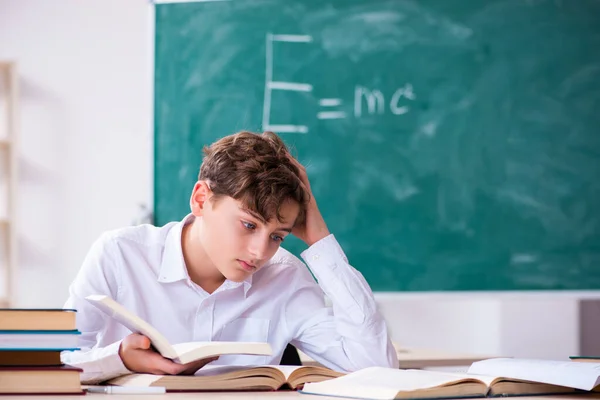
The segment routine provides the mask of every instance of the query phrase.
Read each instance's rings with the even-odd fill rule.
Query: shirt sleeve
[[[399,364],[396,352],[391,342],[384,319],[378,310],[371,289],[361,273],[348,264],[346,256],[333,235],[329,235],[313,245],[301,255],[318,281],[318,285],[305,267],[299,268],[295,281],[295,288],[291,293],[284,308],[284,319],[293,339],[293,344],[315,360],[328,367],[342,371],[353,371],[372,366],[398,368]],[[326,307],[323,292],[331,300],[332,307]]]
[[[77,309],[76,319],[78,331],[82,332],[78,343],[81,350],[61,352],[61,362],[83,369],[81,381],[87,384],[97,383],[130,372],[124,365],[118,353],[121,340],[104,347],[98,347],[98,339],[107,323],[107,316],[88,302],[84,297],[94,294],[102,294],[118,299],[119,284],[118,267],[115,256],[117,252],[116,245],[110,237],[104,235],[93,244],[87,255],[80,270],[69,289],[69,296],[63,308]]]

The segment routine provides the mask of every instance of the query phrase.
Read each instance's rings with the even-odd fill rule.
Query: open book
[[[166,338],[156,329],[148,323],[109,297],[104,295],[90,295],[85,298],[93,305],[128,328],[133,332],[142,334],[149,338],[153,346],[163,357],[171,359],[175,362],[185,364],[197,360],[228,354],[271,355],[273,350],[268,343],[254,342],[191,342],[175,344],[170,344]]]
[[[306,384],[301,392],[309,394],[383,400],[392,399],[442,398],[457,397],[484,397],[571,393],[581,390],[591,390],[599,384],[600,364],[546,361],[542,360],[491,359],[474,363],[466,374],[420,370],[400,370],[378,367],[367,368],[344,376],[323,382]]]
[[[276,390],[286,386],[292,389],[296,389],[307,382],[319,382],[344,375],[343,373],[334,371],[323,367],[309,366],[281,366],[270,365],[253,367],[243,366],[207,366],[199,370],[195,376],[135,374],[126,375],[109,380],[106,384],[124,386],[163,386],[168,391],[223,391],[246,390]]]

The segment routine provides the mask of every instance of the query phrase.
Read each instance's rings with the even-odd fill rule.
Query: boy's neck
[[[181,241],[183,257],[188,274],[191,280],[203,289],[210,294],[220,287],[224,283],[225,278],[207,256],[206,252],[197,236],[195,226],[199,221],[196,219],[183,227]]]

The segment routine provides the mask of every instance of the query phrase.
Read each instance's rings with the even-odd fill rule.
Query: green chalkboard
[[[579,290],[600,288],[600,2],[592,0],[518,0],[486,1],[444,0],[394,1],[364,0],[235,0],[155,5],[155,216],[157,225],[182,218],[189,210],[189,195],[200,167],[202,146],[237,130],[274,130],[280,134],[306,166],[322,212],[355,267],[362,272],[375,291],[502,290]],[[304,247],[293,239],[286,246],[297,255]]]

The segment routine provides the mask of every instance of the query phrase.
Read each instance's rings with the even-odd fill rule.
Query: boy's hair
[[[288,157],[289,152],[284,142],[273,132],[266,132],[259,134],[246,131],[242,131],[225,137],[203,148],[204,156],[198,179],[209,181],[209,185],[214,195],[213,199],[216,203],[222,196],[228,196],[240,201],[249,210],[259,214],[265,221],[269,221],[275,217],[281,222],[280,208],[285,201],[292,200],[299,204],[301,210],[295,224],[304,222],[308,196],[300,180],[298,168],[292,163]]]

